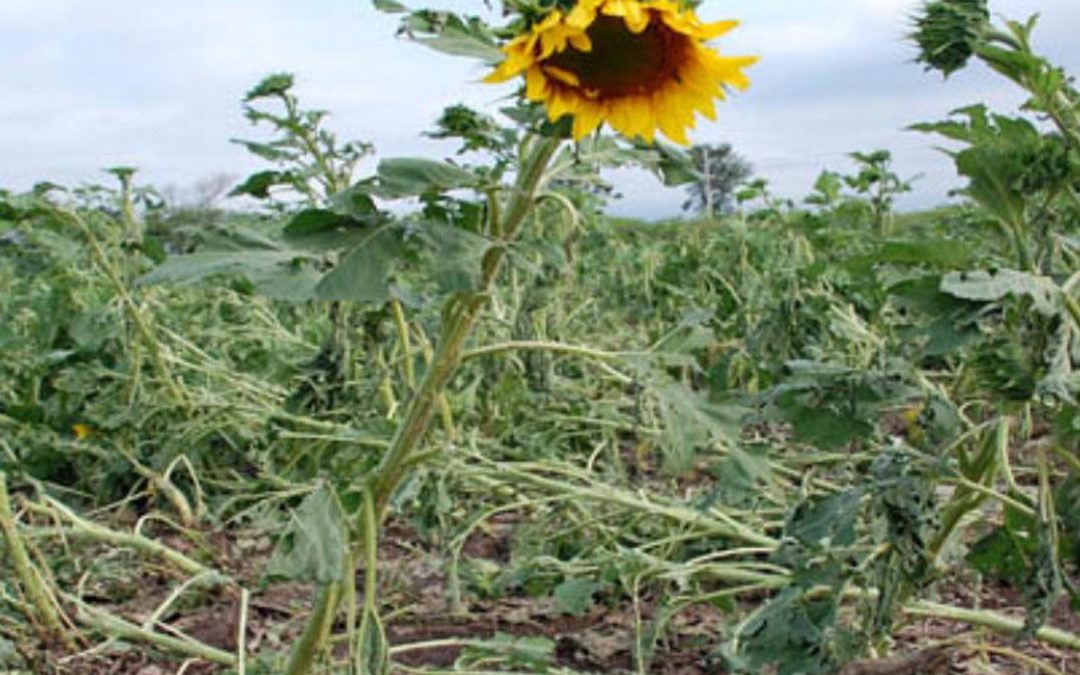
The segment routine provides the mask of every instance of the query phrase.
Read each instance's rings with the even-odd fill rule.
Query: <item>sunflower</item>
[[[676,143],[688,145],[687,130],[695,126],[695,112],[715,120],[714,99],[725,99],[728,86],[744,91],[750,82],[742,70],[756,62],[756,56],[724,57],[706,43],[736,28],[738,21],[702,22],[693,11],[673,0],[579,0],[569,11],[553,10],[523,34],[514,38],[501,49],[506,57],[484,81],[497,83],[525,74],[527,99],[543,103],[552,122],[572,114],[574,138],[580,140],[605,122],[623,135],[652,142],[658,131]]]

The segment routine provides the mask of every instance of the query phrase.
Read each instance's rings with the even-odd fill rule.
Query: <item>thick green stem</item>
[[[643,496],[603,484],[583,485],[550,478],[506,464],[492,465],[499,475],[512,478],[514,482],[534,485],[554,494],[569,494],[579,499],[612,504],[647,513],[743,542],[773,550],[779,545],[778,541],[726,515],[715,512],[704,512],[685,506],[650,501]]]
[[[25,505],[28,509],[65,520],[71,523],[72,528],[63,530],[64,535],[73,538],[88,539],[119,547],[129,547],[153,557],[159,558],[168,562],[184,572],[195,575],[206,574],[213,570],[177,551],[140,535],[115,531],[82,518],[65,505],[47,496],[43,498],[48,506],[43,506],[30,502]]]
[[[315,604],[304,631],[300,638],[294,645],[286,675],[302,675],[311,672],[324,649],[330,635],[343,587],[341,583],[321,585],[317,592]]]
[[[465,299],[452,298],[444,317],[444,325],[432,361],[412,400],[387,453],[375,476],[372,492],[380,519],[391,496],[407,472],[412,455],[427,433],[439,399],[460,364],[465,343],[486,303],[506,254],[506,245],[510,243],[530,211],[546,167],[560,144],[560,139],[544,137],[535,140],[518,176],[510,202],[500,223],[501,241],[485,256],[481,285],[477,292]]]
[[[1031,271],[1033,268],[1033,264],[1027,243],[1024,228],[1019,224],[1010,224],[1010,231],[1013,238],[1018,260],[1018,264],[1021,271]]]
[[[429,429],[446,387],[457,371],[465,344],[488,299],[506,254],[506,246],[512,241],[531,209],[547,166],[561,142],[558,138],[535,138],[520,170],[509,205],[499,223],[500,239],[484,258],[479,290],[467,297],[456,296],[447,301],[441,333],[432,360],[408,406],[388,450],[369,485],[375,522],[381,521],[391,497],[403,479],[416,464],[416,452]],[[295,647],[287,675],[304,675],[310,672],[318,656],[324,651],[341,596],[341,585],[330,585],[318,589],[316,604],[300,642]],[[371,529],[363,524],[359,531]],[[369,565],[374,554],[369,551]]]
[[[47,632],[56,637],[62,636],[64,632],[60,617],[49,595],[45,590],[39,577],[31,562],[17,527],[10,503],[5,472],[0,471],[0,534],[5,542],[17,578],[23,590],[38,616],[30,618],[35,622],[40,622],[40,626]]]
[[[191,639],[184,639],[161,633],[138,626],[87,604],[75,596],[66,594],[63,599],[76,607],[76,620],[85,625],[113,637],[129,641],[145,642],[166,651],[182,654],[234,668],[238,662],[235,655]]]
[[[1009,635],[1018,635],[1024,630],[1024,620],[1007,617],[992,611],[960,608],[927,601],[916,601],[903,608],[905,613],[913,616],[942,618],[984,627]],[[1068,649],[1080,650],[1080,636],[1058,629],[1044,626],[1035,633],[1035,637],[1045,643]]]
[[[415,389],[416,383],[408,322],[400,301],[395,298],[391,300],[390,304],[398,335],[399,343],[402,355],[403,370],[406,384],[410,389]]]

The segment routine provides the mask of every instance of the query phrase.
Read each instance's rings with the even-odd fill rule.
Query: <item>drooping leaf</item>
[[[696,451],[714,440],[730,440],[738,435],[745,410],[736,407],[717,404],[686,386],[669,379],[663,379],[649,388],[657,398],[663,423],[664,469],[674,475],[685,473],[692,467]]]
[[[481,19],[474,17],[464,17],[450,12],[431,10],[418,10],[403,18],[399,33],[419,43],[441,52],[453,55],[479,59],[487,63],[493,64],[502,60],[504,54],[499,50],[497,40],[491,31]]]
[[[376,183],[367,188],[370,194],[381,198],[394,199],[440,193],[451,190],[477,187],[479,181],[472,172],[449,163],[421,158],[395,158],[382,161],[378,166]]]
[[[332,251],[344,251],[357,243],[374,227],[372,218],[358,220],[354,217],[340,214],[334,211],[321,209],[306,209],[292,217],[283,232],[285,241],[299,248],[313,252]]]
[[[923,277],[905,280],[889,287],[888,291],[893,302],[904,315],[908,326],[901,328],[901,334],[908,340],[921,346],[921,354],[925,356],[938,356],[956,351],[978,336],[979,332],[975,322],[980,306],[973,302],[963,300],[941,290],[941,277],[936,274]]]
[[[555,588],[554,595],[556,602],[556,610],[562,613],[578,617],[584,616],[588,609],[592,606],[594,593],[601,589],[602,585],[585,578],[568,578]]]
[[[742,674],[774,672],[778,675],[823,675],[837,672],[849,655],[845,653],[845,632],[837,626],[837,602],[831,597],[813,598],[796,586],[784,590],[756,611],[742,624],[734,642],[735,648],[730,645],[720,652],[731,671]]]
[[[981,302],[996,302],[1010,295],[1031,298],[1034,309],[1047,316],[1052,316],[1061,312],[1060,290],[1052,280],[1046,277],[1008,269],[949,273],[942,278],[941,290],[955,297],[967,300]]]
[[[387,13],[403,13],[408,11],[408,8],[395,0],[372,0],[373,6],[378,10]]]
[[[529,636],[521,637],[497,631],[491,639],[484,641],[471,641],[463,653],[463,662],[468,663],[478,662],[489,663],[493,658],[504,659],[508,666],[525,669],[529,672],[543,673],[548,671],[554,659],[556,643],[550,639],[542,636]]]
[[[316,295],[320,300],[364,302],[382,304],[392,297],[391,276],[399,259],[407,255],[408,251],[398,228],[387,225],[371,229],[341,260],[336,267],[320,279],[315,288]]]
[[[304,499],[291,517],[289,525],[268,565],[267,574],[270,578],[326,585],[339,582],[345,574],[345,555],[349,542],[342,508],[336,494],[330,486],[323,484]]]
[[[317,297],[324,300],[347,300],[380,304],[394,297],[404,299],[418,293],[448,294],[475,290],[482,269],[481,262],[490,245],[488,240],[478,235],[442,224],[427,222],[386,223],[368,228],[353,247],[346,253],[337,266],[320,280],[316,289]]]
[[[491,247],[491,242],[486,238],[463,229],[431,222],[421,224],[415,234],[424,241],[427,261],[425,270],[437,289],[441,293],[466,292],[475,290],[480,280],[483,258]]]
[[[785,535],[794,538],[804,546],[824,549],[853,545],[856,536],[855,527],[858,519],[859,505],[863,495],[862,490],[850,489],[845,491],[800,502],[789,516],[785,529]]]
[[[252,284],[257,292],[271,298],[295,302],[313,299],[315,286],[320,276],[313,263],[294,250],[235,252],[217,251],[169,257],[165,262],[137,280],[141,284],[193,285],[214,278],[242,277]]]

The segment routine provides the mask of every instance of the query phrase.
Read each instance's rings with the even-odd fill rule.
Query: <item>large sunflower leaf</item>
[[[438,294],[471,291],[475,289],[481,269],[481,261],[491,244],[487,239],[464,230],[437,223],[423,222],[388,224],[374,228],[345,255],[337,266],[320,280],[316,289],[317,297],[324,300],[348,300],[380,304],[394,297],[408,297],[407,289]]]
[[[162,264],[139,279],[139,284],[193,285],[215,277],[242,277],[252,285],[257,293],[271,298],[290,301],[301,301],[314,299],[314,286],[319,277],[314,265],[300,252],[289,249],[276,250],[218,251],[201,252],[188,255],[170,257]]]
[[[343,510],[337,496],[332,488],[324,484],[305,498],[293,514],[289,525],[268,565],[267,574],[271,578],[322,584],[336,583],[342,579],[345,569],[344,563],[348,542]]]
[[[472,172],[450,163],[421,158],[391,158],[379,163],[375,182],[360,188],[377,197],[392,199],[435,194],[458,189],[473,188],[479,186],[479,179]]]
[[[1051,278],[1008,269],[989,271],[976,271],[952,273],[943,276],[940,290],[959,299],[980,302],[997,302],[1010,295],[1030,298],[1035,309],[1046,316],[1052,316],[1061,312],[1060,290]]]
[[[406,256],[407,250],[398,228],[388,225],[373,229],[344,256],[336,267],[324,276],[316,286],[316,294],[319,299],[337,301],[355,301],[381,304],[392,297],[390,277],[396,266],[396,262]]]
[[[313,252],[340,251],[348,249],[362,239],[372,227],[371,221],[376,218],[373,209],[370,217],[362,220],[330,210],[318,209],[306,209],[293,216],[283,231],[285,241],[290,245]]]
[[[479,59],[487,63],[493,64],[502,60],[503,56],[496,39],[490,28],[480,18],[460,16],[450,12],[430,10],[418,10],[403,18],[399,33],[434,50],[453,55]]]

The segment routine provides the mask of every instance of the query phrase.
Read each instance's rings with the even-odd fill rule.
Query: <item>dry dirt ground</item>
[[[636,618],[632,603],[598,604],[582,617],[559,615],[551,600],[513,596],[490,600],[468,600],[454,611],[446,603],[446,581],[442,563],[419,543],[406,526],[393,525],[384,541],[380,571],[390,643],[397,645],[450,638],[485,639],[499,634],[546,637],[553,641],[559,666],[587,673],[635,673],[631,650]],[[899,627],[888,659],[852,665],[843,675],[904,675],[911,673],[954,675],[1038,673],[1080,675],[1080,654],[1032,642],[1018,643],[962,624],[936,619],[919,619]],[[249,651],[284,651],[300,630],[312,591],[299,584],[259,584],[271,547],[268,539],[218,534],[210,537],[213,550],[222,552],[217,564],[252,590],[246,635]],[[70,673],[78,675],[207,675],[226,671],[221,667],[199,662],[188,663],[137,645],[75,655],[46,650],[33,653],[35,673]],[[649,672],[658,675],[723,674],[707,657],[730,618],[708,605],[683,611],[672,623],[670,635],[677,636],[662,644]],[[163,618],[169,625],[203,642],[228,651],[236,650],[239,602],[236,591],[220,590],[204,593]],[[176,579],[147,570],[125,588],[101,589],[84,597],[111,612],[140,624],[176,586]],[[993,609],[1022,617],[1022,600],[1013,589],[985,586],[976,590],[955,580],[938,584],[936,599],[959,606]],[[505,524],[470,538],[465,555],[505,564],[509,555],[508,532],[511,526]],[[403,653],[394,660],[409,666],[451,666],[461,653],[461,647],[446,646]],[[1050,624],[1080,634],[1080,616],[1063,600],[1054,610]],[[638,606],[643,620],[650,619],[654,608],[646,596]],[[181,550],[186,544],[177,537],[167,542]]]

